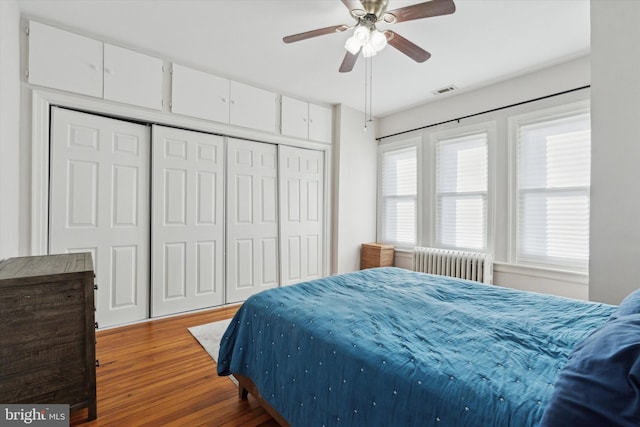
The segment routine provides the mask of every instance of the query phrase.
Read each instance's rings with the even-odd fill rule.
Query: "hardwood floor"
[[[97,332],[97,356],[100,362],[97,372],[98,419],[86,422],[87,409],[78,410],[71,413],[71,426],[154,426],[252,426],[275,427],[279,426],[257,403],[250,395],[247,402],[239,399],[237,386],[226,377],[219,377],[216,372],[216,364],[189,332],[187,328],[232,317],[239,307],[235,306],[164,319]]]

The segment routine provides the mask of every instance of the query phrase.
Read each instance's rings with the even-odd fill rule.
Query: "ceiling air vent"
[[[447,93],[453,91],[457,89],[457,87],[453,85],[450,85],[436,90],[432,92],[434,96],[435,95],[439,95]]]

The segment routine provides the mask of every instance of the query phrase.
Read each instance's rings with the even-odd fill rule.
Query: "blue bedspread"
[[[550,398],[556,381],[572,349],[592,331],[604,323],[616,307],[509,289],[393,268],[380,268],[331,277],[263,292],[249,298],[238,311],[222,339],[218,367],[219,375],[237,373],[252,378],[266,401],[294,426],[515,426],[520,427],[537,425]]]

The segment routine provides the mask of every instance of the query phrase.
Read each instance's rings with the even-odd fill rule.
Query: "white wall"
[[[334,206],[332,241],[332,254],[331,273],[336,274],[358,270],[360,266],[360,246],[363,243],[376,241],[376,211],[377,145],[375,139],[375,128],[370,124],[366,132],[364,130],[364,113],[339,104],[335,109],[336,131],[333,150],[333,188]]]
[[[516,77],[472,91],[455,94],[445,95],[439,100],[393,114],[380,119],[377,128],[377,136],[381,137],[427,125],[430,125],[476,113],[572,89],[590,84],[590,58],[586,56]]]
[[[419,137],[424,147],[429,147],[434,133],[475,126],[486,125],[495,128],[495,138],[493,171],[495,176],[493,208],[494,216],[490,225],[494,224],[494,232],[488,244],[494,257],[494,284],[582,299],[588,299],[588,280],[585,274],[537,269],[513,265],[510,251],[509,215],[510,203],[509,192],[508,117],[588,100],[591,94],[588,88],[480,115],[449,123],[445,123],[397,136],[383,139],[381,143]],[[378,136],[384,136],[446,121],[586,86],[590,84],[590,61],[588,57],[581,57],[552,67],[517,77],[483,88],[451,96],[399,113],[379,119]],[[429,224],[431,208],[429,200],[422,200],[421,205],[423,222],[418,224],[419,234],[418,244],[431,246]],[[412,264],[405,254],[397,254],[396,266],[406,267]],[[423,150],[422,165],[432,164],[433,159],[429,157],[431,150]],[[421,180],[421,185],[432,185],[427,174]]]
[[[0,207],[0,259],[19,255],[19,216],[18,212],[19,200],[19,163],[20,81],[19,22],[19,9],[16,0],[0,0]]]
[[[616,304],[630,292],[640,287],[640,272],[638,266],[640,259],[640,57],[638,49],[640,45],[640,2],[633,0],[608,1],[591,0],[592,95],[592,162],[589,299]]]

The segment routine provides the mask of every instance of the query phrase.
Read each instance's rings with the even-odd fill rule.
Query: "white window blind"
[[[590,116],[588,112],[574,115],[519,125],[517,129],[517,225],[516,262],[532,263],[576,269],[586,269],[588,264],[589,243],[590,161]]]
[[[400,246],[414,246],[416,242],[416,217],[417,195],[417,150],[416,146],[392,149],[382,152],[381,190],[382,200],[382,241]]]
[[[488,179],[488,135],[486,132],[446,139],[437,140],[436,165],[436,240],[439,247],[474,250],[485,250],[487,245],[487,201]]]

